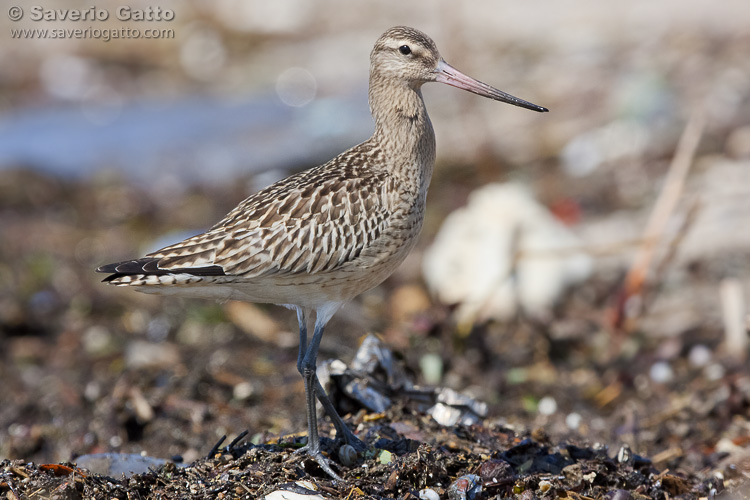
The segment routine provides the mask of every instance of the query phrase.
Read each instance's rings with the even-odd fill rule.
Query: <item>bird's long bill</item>
[[[501,91],[468,76],[462,73],[441,59],[438,64],[435,70],[436,76],[436,81],[492,99],[539,112],[548,112],[547,108],[539,106]]]

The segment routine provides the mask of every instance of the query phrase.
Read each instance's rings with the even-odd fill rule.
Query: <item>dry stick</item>
[[[682,193],[686,178],[693,161],[704,128],[705,120],[702,112],[696,111],[692,115],[680,139],[661,192],[649,219],[642,239],[644,243],[636,252],[633,262],[625,279],[624,290],[624,296],[619,305],[620,309],[617,313],[614,326],[619,329],[623,327],[625,319],[624,306],[629,298],[640,293],[646,279],[654,253],[664,234],[664,231]]]
[[[656,295],[661,291],[663,283],[660,279],[667,271],[668,268],[676,256],[680,245],[687,235],[694,224],[701,206],[698,200],[693,200],[687,209],[685,217],[675,235],[668,244],[667,250],[661,260],[655,267],[653,274],[654,278],[652,285],[648,290],[641,290],[642,299],[641,303],[642,305],[641,314],[647,313],[649,305],[647,298],[652,295]]]

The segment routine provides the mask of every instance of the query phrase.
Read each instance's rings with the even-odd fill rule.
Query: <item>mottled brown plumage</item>
[[[297,310],[300,327],[300,348],[298,366],[306,385],[309,439],[306,451],[317,460],[330,475],[338,478],[320,452],[314,404],[316,394],[332,418],[339,437],[360,449],[364,447],[336,413],[315,376],[315,361],[324,326],[342,304],[385,280],[405,258],[416,242],[424,217],[426,197],[435,158],[435,136],[419,89],[425,82],[439,81],[480,95],[538,111],[547,109],[520,100],[461,74],[442,60],[433,41],[418,30],[398,26],[382,34],[371,53],[369,101],[376,128],[372,137],[322,165],[291,176],[250,196],[208,231],[159,250],[137,260],[103,266],[97,271],[111,273],[104,281],[152,293],[282,304]],[[315,332],[308,347],[306,317],[310,310],[316,311]]]

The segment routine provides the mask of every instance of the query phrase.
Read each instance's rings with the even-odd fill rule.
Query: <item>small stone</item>
[[[704,374],[706,378],[711,381],[717,381],[722,379],[725,375],[726,371],[723,365],[719,363],[712,363],[704,368]]]
[[[542,493],[546,493],[548,491],[552,488],[552,484],[550,481],[546,480],[541,480],[538,485],[539,489]]]
[[[573,412],[566,416],[565,422],[568,428],[572,430],[578,430],[582,422],[583,418],[579,413]]]
[[[102,326],[95,325],[88,328],[84,333],[82,338],[85,351],[89,354],[96,356],[102,356],[113,352],[114,347],[112,340],[112,336],[108,329]]]
[[[146,329],[146,336],[148,340],[157,343],[164,342],[168,336],[172,326],[171,321],[165,315],[159,315],[148,322]]]
[[[552,415],[557,412],[557,402],[553,397],[549,396],[545,396],[539,401],[538,406],[538,410],[539,414],[547,416]]]
[[[129,343],[125,353],[125,358],[126,366],[130,369],[136,370],[150,368],[164,368],[174,366],[180,362],[180,356],[177,347],[173,344],[166,342],[156,343],[140,340],[135,340]]]
[[[256,391],[255,387],[251,382],[247,381],[243,381],[234,385],[233,390],[233,398],[237,400],[242,401],[249,399]]]
[[[658,361],[652,365],[649,373],[650,377],[653,382],[662,384],[670,382],[674,379],[674,373],[671,367],[667,362],[663,361]]]
[[[573,463],[563,468],[562,472],[568,481],[575,482],[580,481],[581,475],[582,477],[582,472],[580,463]]]
[[[713,355],[711,349],[706,346],[702,344],[697,344],[691,348],[688,357],[690,364],[694,367],[702,367],[706,366],[710,362]]]

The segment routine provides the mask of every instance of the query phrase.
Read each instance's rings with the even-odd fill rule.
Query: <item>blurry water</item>
[[[115,110],[84,108],[78,106],[17,110],[0,118],[0,171],[9,168],[30,168],[69,178],[85,178],[102,169],[118,170],[123,176],[139,182],[149,182],[163,178],[180,178],[186,183],[225,182],[243,173],[311,166],[321,162],[368,137],[373,127],[367,104],[365,90],[344,97],[316,99],[302,107],[285,105],[274,95],[260,96],[244,101],[195,97],[167,102],[128,102]]]

